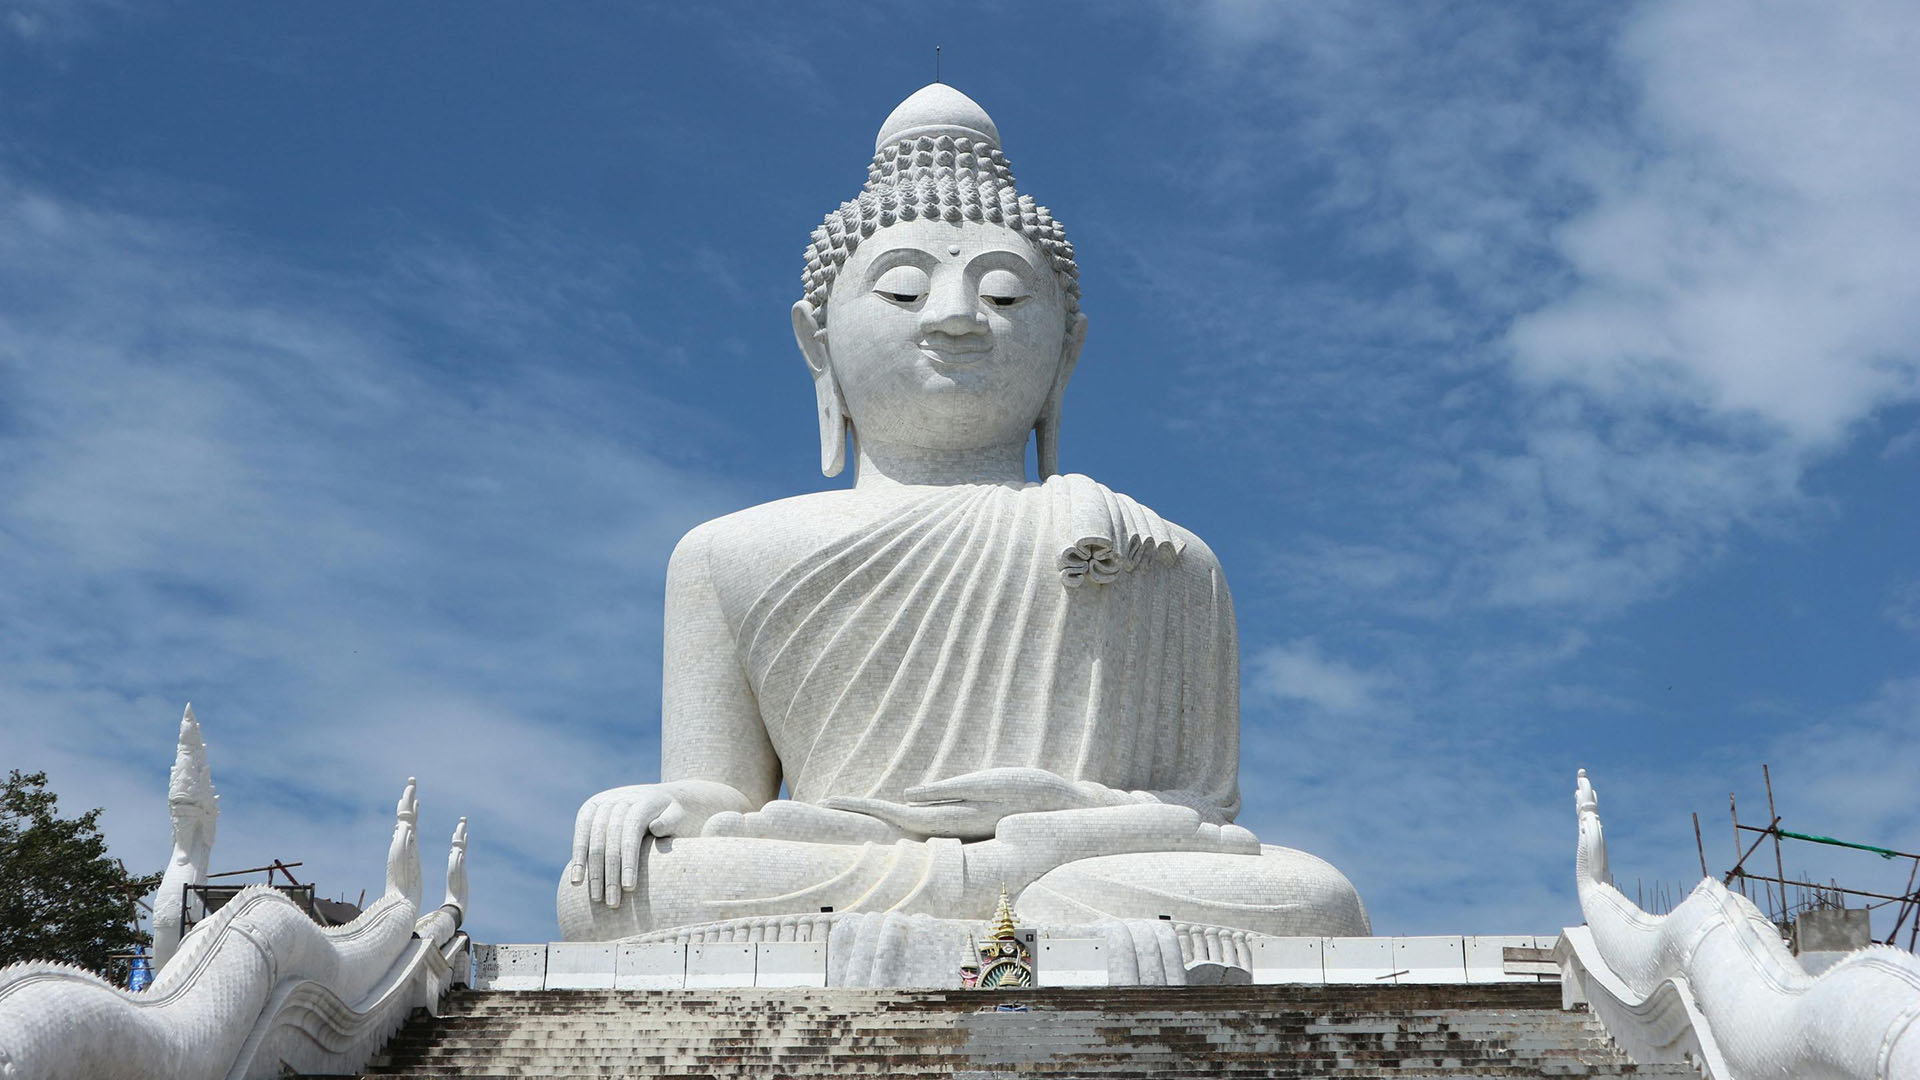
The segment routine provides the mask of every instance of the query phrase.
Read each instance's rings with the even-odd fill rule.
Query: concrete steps
[[[1504,984],[1473,986],[1256,986],[1026,990],[1009,992],[855,990],[563,991],[455,994],[440,1020],[419,1015],[393,1039],[367,1075],[389,1077],[791,1077],[915,1076],[994,1077],[1589,1077],[1692,1077],[1691,1070],[1669,1066],[1635,1068],[1588,1014],[1561,1011],[1557,985]]]

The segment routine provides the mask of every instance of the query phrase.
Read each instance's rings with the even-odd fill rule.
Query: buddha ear
[[[1035,427],[1037,461],[1041,481],[1059,473],[1058,454],[1064,390],[1077,363],[1085,338],[1088,318],[1082,313],[1076,313],[1069,325],[1062,345],[1059,365],[1054,383]]]
[[[802,299],[792,307],[792,321],[795,338],[814,380],[820,437],[821,469],[826,477],[835,477],[844,469],[846,453],[847,418],[839,387],[831,369],[826,330],[817,325],[813,306]]]

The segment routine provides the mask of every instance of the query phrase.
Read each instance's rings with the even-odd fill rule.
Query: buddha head
[[[1047,211],[1016,191],[994,124],[977,103],[949,86],[933,83],[902,102],[882,125],[864,189],[814,229],[803,276],[804,297],[791,309],[795,335],[816,385],[823,473],[832,477],[843,471],[848,424],[857,442],[864,438],[939,453],[1021,444],[1034,432],[1042,478],[1057,472],[1061,398],[1084,341],[1086,322],[1078,307],[1077,267],[1063,228]]]

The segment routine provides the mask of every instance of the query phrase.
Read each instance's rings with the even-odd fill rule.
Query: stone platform
[[[1558,981],[1558,969],[1549,959],[1558,935],[1438,936],[1345,938],[1270,938],[1217,928],[1174,923],[1166,929],[1168,961],[1148,968],[1135,946],[1143,935],[1088,936],[1090,928],[1019,930],[1034,955],[1038,987],[1081,987],[1235,983],[1336,985],[1473,984]],[[983,924],[970,933],[948,927],[952,941],[925,933],[909,939],[914,948],[848,950],[839,938],[802,941],[742,938],[721,940],[474,945],[474,989],[499,991],[847,987],[957,989],[969,942],[985,930]],[[914,963],[875,964],[876,959],[888,954],[910,954]]]
[[[1561,1011],[1559,986],[1517,983],[1489,985],[1152,987],[1007,991],[787,990],[458,992],[439,1020],[420,1015],[391,1042],[367,1076],[498,1078],[614,1076],[813,1077],[868,1076],[1042,1077],[1691,1077],[1684,1066],[1633,1066],[1587,1013]]]

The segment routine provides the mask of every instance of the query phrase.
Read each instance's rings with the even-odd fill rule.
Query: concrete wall
[[[684,943],[561,943],[518,945],[473,945],[476,990],[588,989],[651,989],[826,986],[828,967],[826,942]],[[1558,969],[1544,957],[1553,949],[1557,935],[1447,936],[1343,938],[1255,938],[1250,944],[1253,983],[1345,984],[1452,984],[1557,981]],[[1036,943],[1035,960],[1041,986],[1105,986],[1107,968],[1101,939],[1044,938]]]
[[[1863,948],[1872,943],[1871,937],[1870,914],[1866,909],[1817,909],[1804,912],[1795,920],[1792,930],[1792,945],[1794,954],[1838,952],[1847,952]]]

